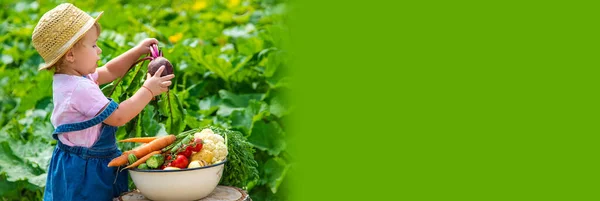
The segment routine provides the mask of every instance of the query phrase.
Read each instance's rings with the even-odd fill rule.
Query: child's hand
[[[172,84],[170,80],[174,77],[174,74],[171,74],[161,77],[160,76],[166,67],[163,65],[158,69],[156,73],[152,77],[148,72],[147,77],[147,78],[143,85],[145,87],[151,92],[153,96],[156,96],[169,90],[169,86]]]
[[[159,43],[157,39],[153,38],[148,38],[143,40],[135,47],[137,51],[138,52],[143,55],[143,54],[147,54],[150,53],[150,49],[151,45]]]

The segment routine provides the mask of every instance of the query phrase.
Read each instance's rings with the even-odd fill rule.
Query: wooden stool
[[[247,192],[243,190],[236,187],[226,186],[217,186],[213,192],[206,197],[199,200],[200,201],[252,201]],[[136,189],[125,194],[117,198],[114,198],[113,201],[150,201],[146,198]]]

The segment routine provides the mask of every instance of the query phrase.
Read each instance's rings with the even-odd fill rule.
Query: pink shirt
[[[80,122],[92,119],[99,112],[110,102],[102,92],[96,82],[98,78],[98,73],[96,72],[85,77],[62,74],[55,74],[53,77],[53,97],[54,109],[51,118],[51,122],[55,128],[60,125]],[[69,132],[58,135],[58,139],[64,144],[71,146],[91,147],[100,135],[101,123],[92,127],[79,131]]]

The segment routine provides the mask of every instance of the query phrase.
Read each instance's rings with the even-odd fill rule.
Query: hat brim
[[[47,63],[43,66],[38,69],[38,71],[41,70],[45,70],[50,68],[55,65],[66,52],[74,46],[77,42],[78,41],[93,27],[93,25],[97,23],[100,18],[103,14],[102,10],[98,15],[93,21],[91,20],[82,27],[81,31],[76,33],[74,37],[70,40],[61,48],[61,52],[58,57],[54,58],[52,61]]]

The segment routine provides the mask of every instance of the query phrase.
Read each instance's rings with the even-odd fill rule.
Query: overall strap
[[[68,124],[61,125],[56,128],[52,135],[54,139],[58,139],[57,135],[60,134],[67,132],[70,132],[83,130],[94,126],[101,123],[105,120],[118,108],[118,104],[111,99],[109,98],[110,101],[108,105],[100,114],[95,117],[91,119],[86,121]]]

